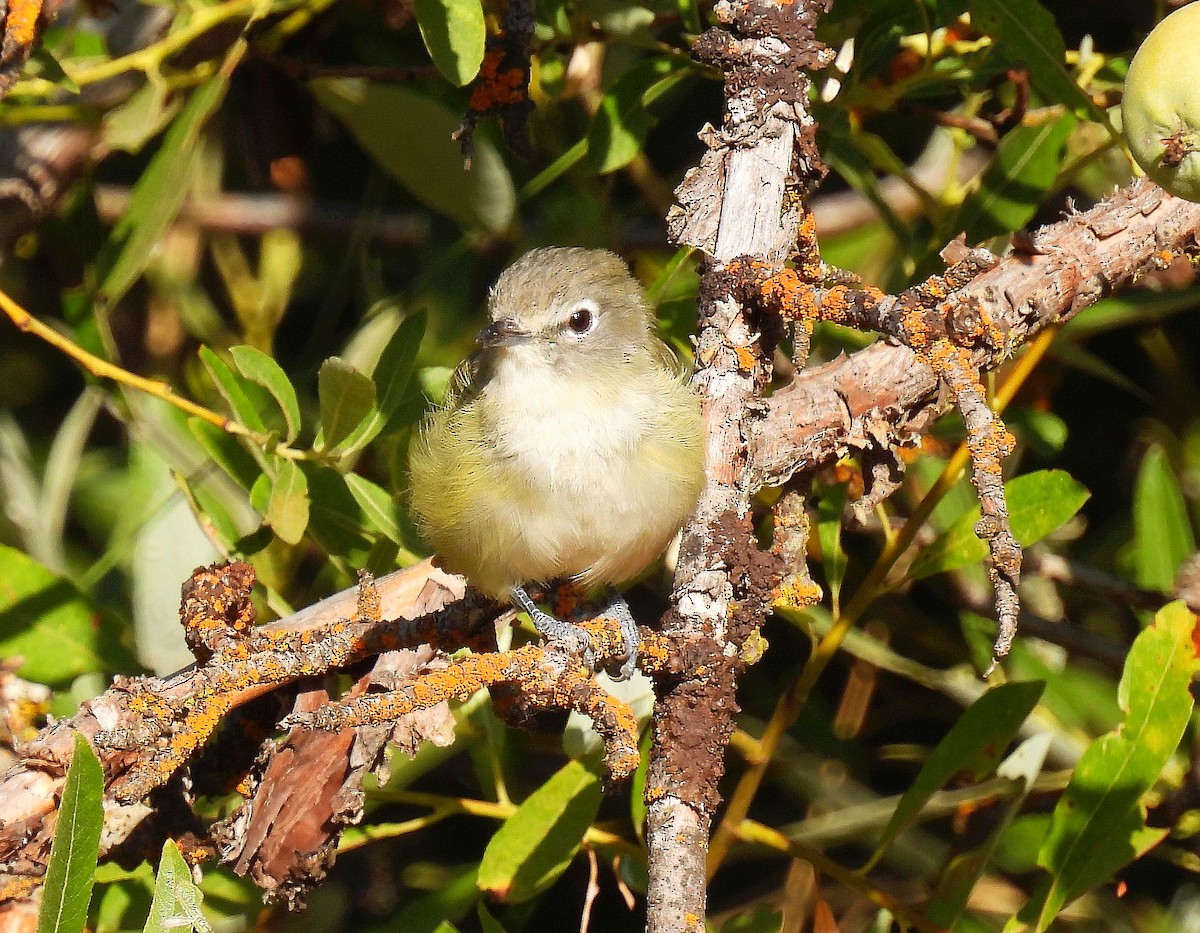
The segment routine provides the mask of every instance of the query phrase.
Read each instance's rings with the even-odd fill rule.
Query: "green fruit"
[[[1193,2],[1175,11],[1161,21],[1139,48],[1128,70],[1122,104],[1123,127],[1131,153],[1147,175],[1171,194],[1193,201],[1200,201],[1200,81],[1197,76],[1197,52],[1200,48],[1200,2]]]

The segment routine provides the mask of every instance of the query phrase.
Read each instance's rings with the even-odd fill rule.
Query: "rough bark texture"
[[[1165,255],[1193,248],[1200,225],[1200,205],[1176,198],[1146,179],[1140,179],[1091,208],[1042,228],[1031,239],[1035,252],[1014,252],[962,290],[962,301],[974,300],[1006,334],[1010,352],[1051,323],[1062,323],[1108,294],[1133,283],[1143,274],[1162,265]],[[792,384],[776,392],[766,403],[766,411],[751,452],[755,483],[776,486],[798,472],[808,472],[868,446],[880,435],[914,442],[943,409],[937,378],[907,347],[880,342],[848,357],[799,373]],[[973,361],[983,369],[995,369],[1006,355],[978,350]]]
[[[697,40],[695,55],[724,69],[727,113],[721,131],[706,129],[702,136],[709,147],[698,168],[690,172],[677,192],[680,205],[669,217],[672,238],[708,254],[701,285],[694,384],[702,398],[706,421],[708,481],[694,517],[684,531],[672,609],[664,621],[665,632],[713,638],[714,655],[701,670],[662,687],[654,716],[655,739],[647,784],[647,839],[651,854],[647,910],[649,931],[704,930],[707,840],[723,767],[723,750],[733,726],[739,642],[764,620],[776,574],[771,556],[758,553],[748,510],[755,482],[749,454],[765,409],[761,396],[770,378],[776,333],[766,333],[734,297],[720,264],[747,253],[780,267],[794,247],[803,214],[798,194],[806,194],[822,171],[816,152],[813,122],[805,110],[808,82],[803,70],[821,67],[826,52],[811,32],[826,3],[722,2],[713,9],[726,28],[710,30]]]

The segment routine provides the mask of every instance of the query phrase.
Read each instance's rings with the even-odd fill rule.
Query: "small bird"
[[[410,450],[412,506],[420,527],[446,568],[461,573],[478,591],[526,610],[542,636],[592,663],[590,640],[582,630],[537,608],[524,586],[568,578],[588,587],[606,584],[613,598],[605,610],[619,618],[628,654],[619,674],[628,677],[636,664],[637,627],[613,585],[633,578],[661,554],[694,507],[704,482],[703,427],[699,404],[670,349],[655,334],[652,313],[642,289],[621,259],[609,251],[546,247],[529,252],[502,273],[489,296],[489,323],[477,336],[478,349],[453,374],[444,404],[427,416]]]

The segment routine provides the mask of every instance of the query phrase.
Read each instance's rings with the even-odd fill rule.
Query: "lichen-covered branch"
[[[750,455],[780,327],[740,302],[721,266],[748,253],[779,269],[792,253],[805,216],[803,200],[824,171],[816,152],[813,121],[807,112],[808,70],[819,68],[829,54],[812,33],[826,2],[721,1],[713,9],[723,28],[710,29],[696,43],[694,55],[724,72],[726,105],[723,127],[703,134],[709,149],[676,192],[680,205],[668,216],[673,241],[700,248],[709,257],[701,281],[694,385],[701,396],[706,420],[708,481],[694,517],[684,531],[671,610],[664,620],[664,632],[679,636],[712,636],[715,654],[701,670],[661,684],[654,719],[654,740],[647,784],[647,840],[650,848],[649,931],[704,929],[707,840],[733,714],[740,648],[765,618],[779,573],[776,558],[757,549],[749,509],[754,483]]]

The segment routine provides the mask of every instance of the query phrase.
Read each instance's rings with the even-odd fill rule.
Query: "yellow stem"
[[[0,307],[20,330],[33,334],[74,360],[95,377],[110,380],[159,398],[187,413],[200,418],[230,433],[254,436],[248,429],[226,417],[176,394],[168,384],[162,381],[138,376],[99,357],[80,347],[69,339],[34,317],[0,289]]]

